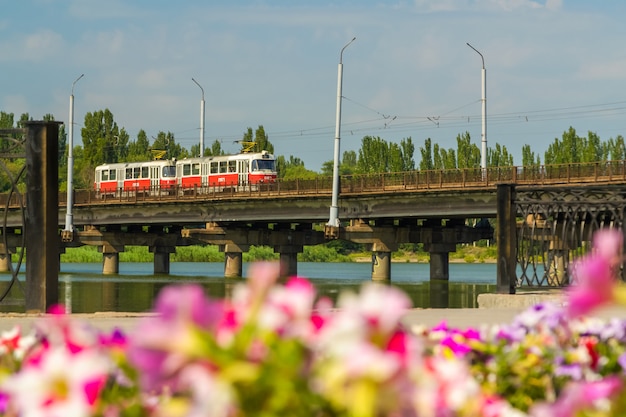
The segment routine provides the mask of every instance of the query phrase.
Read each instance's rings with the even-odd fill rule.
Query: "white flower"
[[[9,395],[11,403],[20,413],[20,417],[81,417],[88,416],[93,406],[111,368],[110,360],[92,350],[86,350],[73,354],[62,348],[54,348],[44,352],[39,360],[26,364],[20,372],[9,377],[2,383],[2,390]]]

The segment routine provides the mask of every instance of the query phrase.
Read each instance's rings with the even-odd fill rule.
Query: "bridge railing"
[[[478,188],[492,188],[499,183],[508,183],[518,185],[547,185],[626,182],[626,161],[609,161],[605,162],[559,164],[521,167],[519,166],[457,169],[439,170],[418,170],[402,172],[345,175],[340,177],[341,194],[376,193]],[[218,187],[169,188],[161,190],[157,186],[146,189],[124,190],[120,189],[113,193],[103,194],[88,190],[76,190],[74,201],[75,205],[85,205],[111,203],[137,203],[145,201],[185,201],[193,199],[263,198],[281,196],[332,195],[332,177],[320,176],[310,179],[278,179],[275,183],[254,185],[238,185]],[[0,204],[6,204],[6,197],[0,196]],[[62,205],[66,198],[59,198]]]

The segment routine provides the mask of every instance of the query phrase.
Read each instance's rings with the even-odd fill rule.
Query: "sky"
[[[581,137],[593,131],[604,141],[626,133],[626,3],[622,0],[241,0],[226,1],[114,0],[0,0],[0,111],[14,114],[17,121],[23,112],[40,121],[46,113],[68,124],[70,96],[74,96],[74,145],[83,145],[80,133],[86,113],[110,109],[116,122],[134,141],[142,128],[150,139],[162,131],[174,133],[176,141],[187,149],[201,141],[201,100],[205,100],[204,147],[219,139],[225,152],[236,153],[245,131],[263,125],[276,154],[300,158],[308,169],[318,171],[334,154],[340,59],[343,67],[341,111],[340,151],[358,151],[364,136],[380,137],[389,143],[411,138],[415,146],[414,160],[419,164],[420,150],[427,138],[444,148],[456,148],[456,136],[467,132],[480,149],[482,132],[481,81],[483,58],[486,71],[487,147],[505,146],[519,165],[525,143],[542,159],[549,145],[572,126]]]

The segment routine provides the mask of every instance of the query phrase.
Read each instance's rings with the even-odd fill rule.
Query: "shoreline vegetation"
[[[345,250],[325,245],[304,247],[304,252],[298,255],[298,262],[371,262],[371,253],[363,250]],[[171,254],[170,262],[224,262],[224,254],[215,246],[189,246],[185,247],[177,247],[176,252]],[[449,254],[449,263],[495,263],[496,257],[496,246],[489,246],[457,245],[457,251]],[[68,248],[60,257],[61,263],[97,263],[102,262],[102,255],[95,246],[84,246],[76,248]],[[428,263],[430,259],[429,253],[415,248],[402,248],[392,254],[392,262],[415,263]],[[139,246],[127,246],[124,251],[119,254],[120,262],[152,262],[154,258],[153,253],[149,252],[147,247]],[[243,253],[243,262],[250,262],[279,259],[279,254],[274,252],[271,247],[259,246],[252,246],[248,252]]]

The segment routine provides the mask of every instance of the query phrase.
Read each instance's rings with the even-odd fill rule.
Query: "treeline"
[[[151,160],[157,158],[182,158],[200,155],[200,145],[196,144],[187,149],[177,143],[174,133],[160,131],[155,137],[149,138],[143,129],[139,131],[136,138],[131,138],[124,128],[118,126],[112,113],[106,109],[87,113],[79,134],[74,133],[74,189],[89,188],[93,182],[94,168],[104,163]],[[481,150],[472,140],[469,133],[465,132],[456,136],[456,148],[444,148],[427,137],[417,149],[418,163],[416,163],[416,147],[411,137],[402,139],[399,143],[389,142],[379,136],[364,136],[358,151],[350,150],[344,151],[340,163],[340,175],[418,170],[469,168],[480,168]],[[572,126],[560,138],[555,138],[543,155],[543,164],[605,161],[626,159],[626,148],[624,139],[621,135],[604,141],[592,132],[580,137]],[[253,130],[250,126],[245,130],[240,141],[242,149],[249,147],[254,151],[267,150],[276,156],[279,177],[287,179],[300,178],[313,178],[319,175],[331,176],[333,172],[334,160],[325,161],[320,172],[309,170],[298,156],[282,156],[279,149],[275,149],[262,125]],[[488,166],[509,166],[516,165],[511,154],[505,145],[496,144],[488,148],[486,157]],[[68,149],[66,129],[62,124],[59,137],[59,186],[61,190],[66,190],[67,162]],[[24,121],[33,120],[29,114],[23,114],[16,121],[13,113],[0,111],[0,128],[22,127]],[[525,143],[522,147],[522,166],[538,165],[542,163],[540,154]],[[204,149],[204,156],[224,154],[220,141],[216,140]],[[24,165],[22,160],[5,161],[8,172],[14,175]],[[0,192],[8,191],[11,183],[7,172],[0,170]],[[0,141],[0,152],[6,150],[9,145],[8,141]],[[42,120],[54,120],[54,115],[46,114]]]

